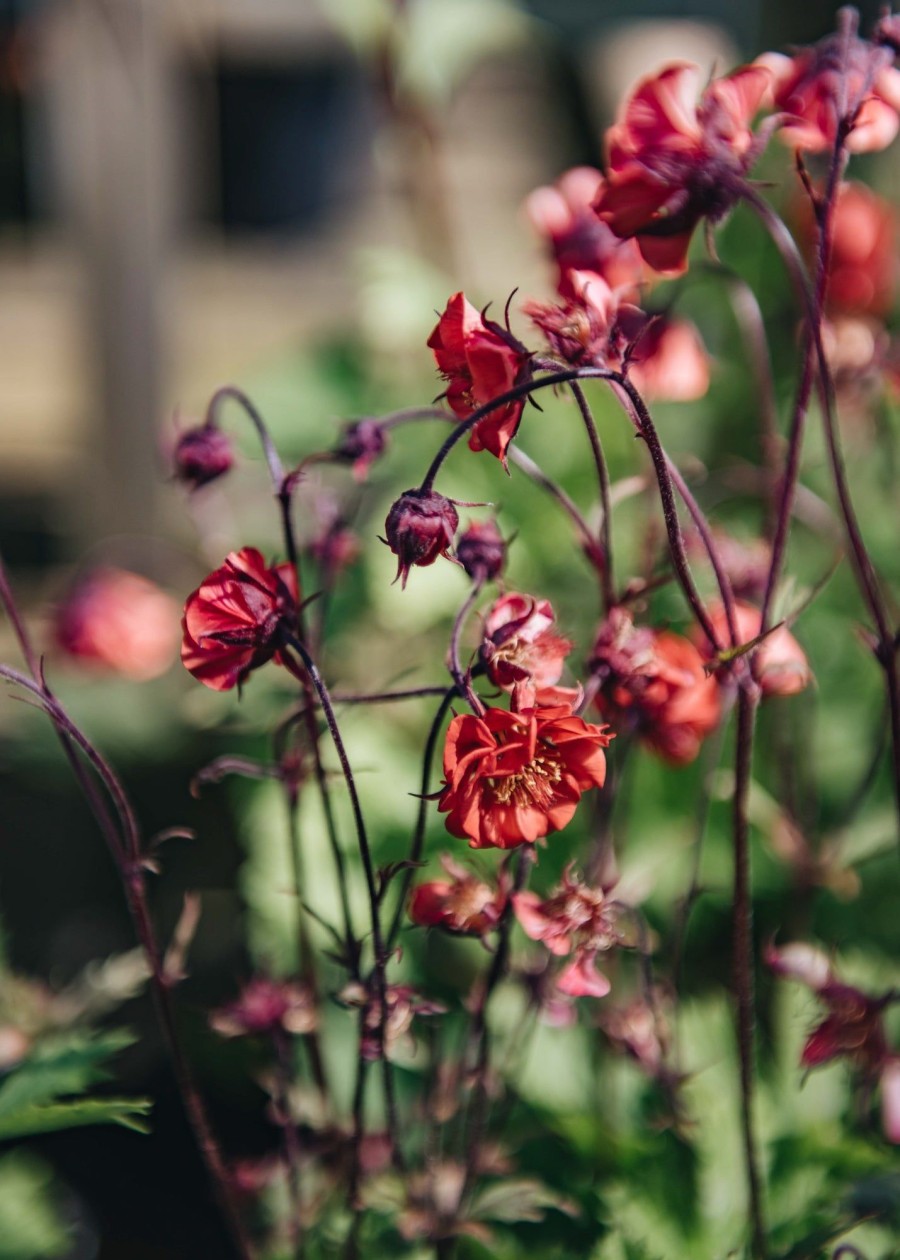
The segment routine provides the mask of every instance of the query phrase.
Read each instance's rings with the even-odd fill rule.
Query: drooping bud
[[[385,522],[386,543],[398,558],[398,568],[395,580],[400,579],[404,589],[410,568],[414,566],[425,567],[435,562],[438,557],[447,555],[459,523],[458,514],[452,502],[444,496],[431,490],[411,489],[402,494],[391,507]]]
[[[173,451],[173,469],[175,478],[194,491],[228,472],[234,464],[234,455],[231,441],[227,434],[213,425],[206,424],[183,431]]]
[[[375,420],[368,417],[346,425],[333,452],[335,458],[351,464],[354,478],[358,481],[364,480],[371,465],[381,456],[387,445],[387,437],[383,426]]]
[[[472,522],[460,537],[456,550],[457,559],[473,582],[479,581],[483,582],[496,580],[502,573],[506,559],[507,546],[493,520],[482,522]]]

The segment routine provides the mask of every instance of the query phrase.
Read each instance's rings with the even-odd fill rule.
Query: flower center
[[[517,772],[503,777],[493,777],[488,779],[489,790],[494,804],[511,805],[522,807],[535,806],[540,809],[546,809],[552,806],[558,796],[555,787],[562,777],[562,769],[558,758],[548,751],[549,755],[538,753],[530,763]]]

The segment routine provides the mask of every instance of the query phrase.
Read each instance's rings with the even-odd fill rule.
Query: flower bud
[[[352,464],[353,477],[359,481],[364,480],[370,466],[381,456],[387,445],[387,437],[383,426],[374,419],[365,418],[345,426],[333,453],[335,458]]]
[[[398,568],[395,581],[399,578],[404,588],[411,566],[430,566],[441,555],[447,556],[459,522],[457,511],[450,500],[434,491],[419,489],[410,489],[402,494],[391,507],[385,522],[386,543],[398,558]]]
[[[235,462],[231,441],[227,434],[215,426],[207,424],[186,430],[180,436],[173,452],[173,468],[175,478],[194,490],[203,486],[228,472]]]
[[[460,537],[456,550],[457,558],[467,574],[474,581],[495,581],[501,574],[505,565],[507,547],[493,519],[483,522],[472,522]]]

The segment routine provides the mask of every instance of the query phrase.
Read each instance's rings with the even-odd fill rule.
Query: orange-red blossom
[[[451,834],[468,839],[471,848],[510,848],[535,841],[568,825],[584,790],[604,785],[606,769],[605,748],[611,739],[606,727],[594,725],[574,715],[569,705],[527,708],[520,712],[489,708],[481,715],[458,715],[449,726],[444,753],[445,784],[438,807],[447,814],[446,825]]]

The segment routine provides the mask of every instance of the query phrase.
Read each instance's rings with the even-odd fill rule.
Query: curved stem
[[[511,444],[507,453],[509,459],[537,484],[547,491],[560,505],[568,515],[583,538],[584,545],[589,554],[595,549],[596,541],[593,532],[575,503],[562,488],[545,473],[541,467],[524,452],[520,446]]]
[[[214,427],[219,424],[219,414],[225,402],[231,400],[237,403],[247,415],[257,432],[267,465],[275,496],[280,494],[285,477],[284,468],[268,429],[259,411],[244,391],[233,385],[225,385],[215,391],[208,404],[205,423]]]
[[[474,582],[466,598],[460,608],[453,623],[447,655],[447,667],[454,681],[456,690],[464,696],[477,716],[483,716],[486,707],[472,688],[470,671],[463,671],[460,661],[459,646],[463,628],[470,612],[480,595],[484,585],[484,579],[480,578]]]
[[[610,484],[608,467],[592,412],[583,389],[578,382],[572,382],[571,389],[582,416],[591,446],[598,482],[598,489],[602,516],[600,528],[600,543],[603,559],[601,578],[604,607],[607,612],[615,603],[615,593],[613,573],[613,554],[612,549]]]

